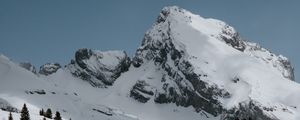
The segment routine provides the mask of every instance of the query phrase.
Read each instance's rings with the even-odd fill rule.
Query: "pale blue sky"
[[[67,64],[73,57],[76,49],[84,47],[102,50],[109,50],[113,49],[125,50],[132,56],[136,49],[140,45],[144,32],[151,27],[160,11],[165,6],[175,5],[189,10],[196,14],[206,17],[216,18],[224,21],[236,28],[243,37],[251,41],[256,42],[278,54],[282,54],[290,59],[295,67],[296,71],[296,80],[300,74],[298,70],[300,66],[299,46],[300,24],[299,25],[300,17],[300,2],[296,0],[283,1],[283,0],[206,0],[122,0],[117,1],[111,0],[17,0],[0,0],[0,53],[4,54],[17,62],[22,61],[30,61],[38,67],[47,62],[58,62],[62,64]]]

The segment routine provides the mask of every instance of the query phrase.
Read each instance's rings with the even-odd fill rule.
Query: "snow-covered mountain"
[[[154,24],[145,34],[142,44],[137,50],[133,58],[129,58],[125,51],[103,51],[87,49],[79,49],[69,64],[63,67],[56,63],[49,63],[40,67],[38,74],[33,66],[29,63],[16,64],[2,54],[0,58],[0,108],[0,119],[8,117],[7,111],[14,111],[13,116],[18,118],[18,112],[25,102],[34,119],[41,119],[37,112],[42,108],[51,108],[56,111],[60,111],[64,119],[83,120],[181,120],[185,119],[192,120],[234,120],[238,119],[265,120],[300,120],[300,93],[300,85],[294,81],[293,67],[287,58],[273,53],[255,43],[243,40],[234,28],[219,20],[201,17],[179,7],[173,6],[163,8]]]

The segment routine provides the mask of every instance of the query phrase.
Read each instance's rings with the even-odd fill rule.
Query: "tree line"
[[[42,109],[39,111],[39,115],[44,117],[43,120],[46,120],[46,118],[52,119],[53,118],[55,120],[62,120],[60,113],[57,110],[54,117],[52,117],[52,112],[50,108],[48,108],[45,112],[44,109]],[[20,120],[30,120],[30,116],[29,111],[26,105],[27,104],[24,104],[20,113],[21,113],[20,116]],[[8,118],[8,120],[13,120],[13,117],[11,112],[10,111]]]

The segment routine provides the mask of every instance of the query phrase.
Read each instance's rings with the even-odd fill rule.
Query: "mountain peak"
[[[234,28],[228,25],[224,22],[216,19],[209,18],[205,18],[199,15],[196,15],[189,11],[184,9],[177,6],[170,6],[168,7],[164,7],[160,13],[159,17],[157,19],[157,24],[161,23],[162,22],[174,22],[178,24],[182,24],[184,23],[188,24],[193,27],[199,31],[200,31],[203,33],[211,35],[217,35],[225,32],[230,35],[231,34],[235,34],[236,32]]]
[[[213,120],[251,119],[260,120],[275,120],[279,119],[298,120],[300,111],[299,98],[300,85],[294,82],[293,68],[288,59],[280,55],[276,55],[256,43],[249,42],[242,39],[234,28],[219,20],[199,16],[176,6],[164,7],[154,24],[145,34],[142,44],[137,50],[135,55],[131,60],[124,51],[102,51],[83,48],[76,51],[74,57],[69,64],[64,67],[54,63],[49,63],[42,66],[39,74],[32,74],[26,70],[34,70],[30,64],[23,64],[24,69],[10,61],[7,57],[0,55],[0,110],[1,115],[3,109],[8,107],[19,108],[25,101],[31,111],[50,107],[58,111],[63,111],[63,117],[72,117],[72,119],[88,119],[92,120],[105,119],[114,119],[172,120],[193,119]]]
[[[239,118],[264,118],[275,119],[282,117],[274,113],[275,117],[266,115],[267,110],[257,111],[248,108],[249,111],[239,111],[242,109],[255,106],[262,110],[264,107],[271,108],[275,106],[269,106],[274,100],[278,103],[288,105],[284,102],[277,101],[278,95],[271,95],[270,91],[276,92],[278,87],[284,89],[288,86],[298,86],[298,84],[292,84],[290,80],[294,80],[293,68],[288,60],[281,56],[276,55],[255,43],[248,42],[242,39],[234,28],[219,20],[201,17],[179,7],[173,6],[163,8],[154,25],[145,34],[141,47],[138,48],[132,63],[137,68],[146,66],[152,64],[160,70],[163,71],[160,76],[161,82],[164,86],[160,88],[153,84],[153,80],[144,78],[136,83],[131,92],[131,96],[141,102],[147,102],[153,96],[156,103],[167,103],[172,102],[184,106],[193,106],[198,111],[203,110],[214,116],[220,115],[225,108],[227,113],[225,118],[230,119],[230,115],[240,113]],[[291,94],[295,94],[298,89],[292,88],[288,90]],[[268,85],[271,81],[274,85]],[[263,114],[260,116],[254,116],[257,114]],[[282,87],[284,83],[286,87]],[[157,91],[152,95],[153,91]],[[297,103],[293,102],[293,106]]]
[[[198,51],[206,51],[206,58],[217,58],[221,55],[214,56],[210,56],[209,50],[215,50],[211,52],[213,53],[220,51],[217,53],[230,53],[239,54],[239,51],[251,56],[259,58],[267,63],[269,63],[282,73],[283,76],[289,79],[294,80],[294,73],[293,68],[290,63],[288,59],[281,59],[285,57],[278,56],[266,49],[261,47],[259,44],[246,41],[241,38],[239,34],[235,29],[224,22],[219,20],[208,18],[204,18],[191,12],[176,6],[172,6],[168,7],[164,7],[159,15],[155,24],[146,33],[143,40],[142,45],[139,49],[136,54],[140,54],[141,50],[146,48],[159,49],[164,46],[165,43],[175,47],[179,52],[185,52],[189,53],[189,56],[198,56],[200,52]],[[142,61],[143,58],[148,58],[151,56],[137,57],[133,58],[138,61]]]

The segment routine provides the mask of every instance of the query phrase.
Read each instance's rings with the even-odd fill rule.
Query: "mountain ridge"
[[[177,6],[170,6],[163,9],[152,27],[146,32],[141,45],[137,50],[133,58],[129,58],[125,51],[101,51],[84,48],[76,51],[74,59],[69,64],[61,68],[60,64],[49,63],[40,68],[43,72],[35,73],[31,65],[20,65],[31,72],[25,72],[19,69],[19,65],[15,65],[8,58],[1,55],[1,66],[0,75],[5,77],[0,79],[3,84],[5,80],[8,85],[13,85],[12,78],[16,83],[21,77],[30,82],[35,82],[34,86],[26,84],[19,88],[2,88],[0,98],[5,99],[7,92],[20,97],[21,101],[28,100],[33,100],[31,110],[48,106],[47,102],[38,102],[37,99],[48,99],[55,96],[59,99],[54,100],[51,106],[60,111],[65,111],[66,117],[75,116],[75,119],[82,119],[86,117],[93,119],[101,118],[106,119],[144,119],[148,120],[155,119],[181,119],[186,118],[193,119],[200,118],[209,120],[254,119],[287,119],[291,120],[299,118],[299,112],[296,100],[300,97],[297,93],[300,89],[299,84],[294,82],[293,68],[288,59],[280,55],[278,56],[257,44],[243,40],[234,28],[219,20],[203,18]],[[36,91],[41,90],[46,91],[46,95],[29,95],[24,91]],[[142,106],[150,107],[143,110],[138,109]],[[71,103],[63,105],[60,100]],[[272,95],[275,92],[283,96]],[[165,114],[160,116],[157,110]],[[5,73],[18,74],[15,76]],[[85,110],[84,112],[73,108]],[[270,81],[274,84],[269,85]]]

